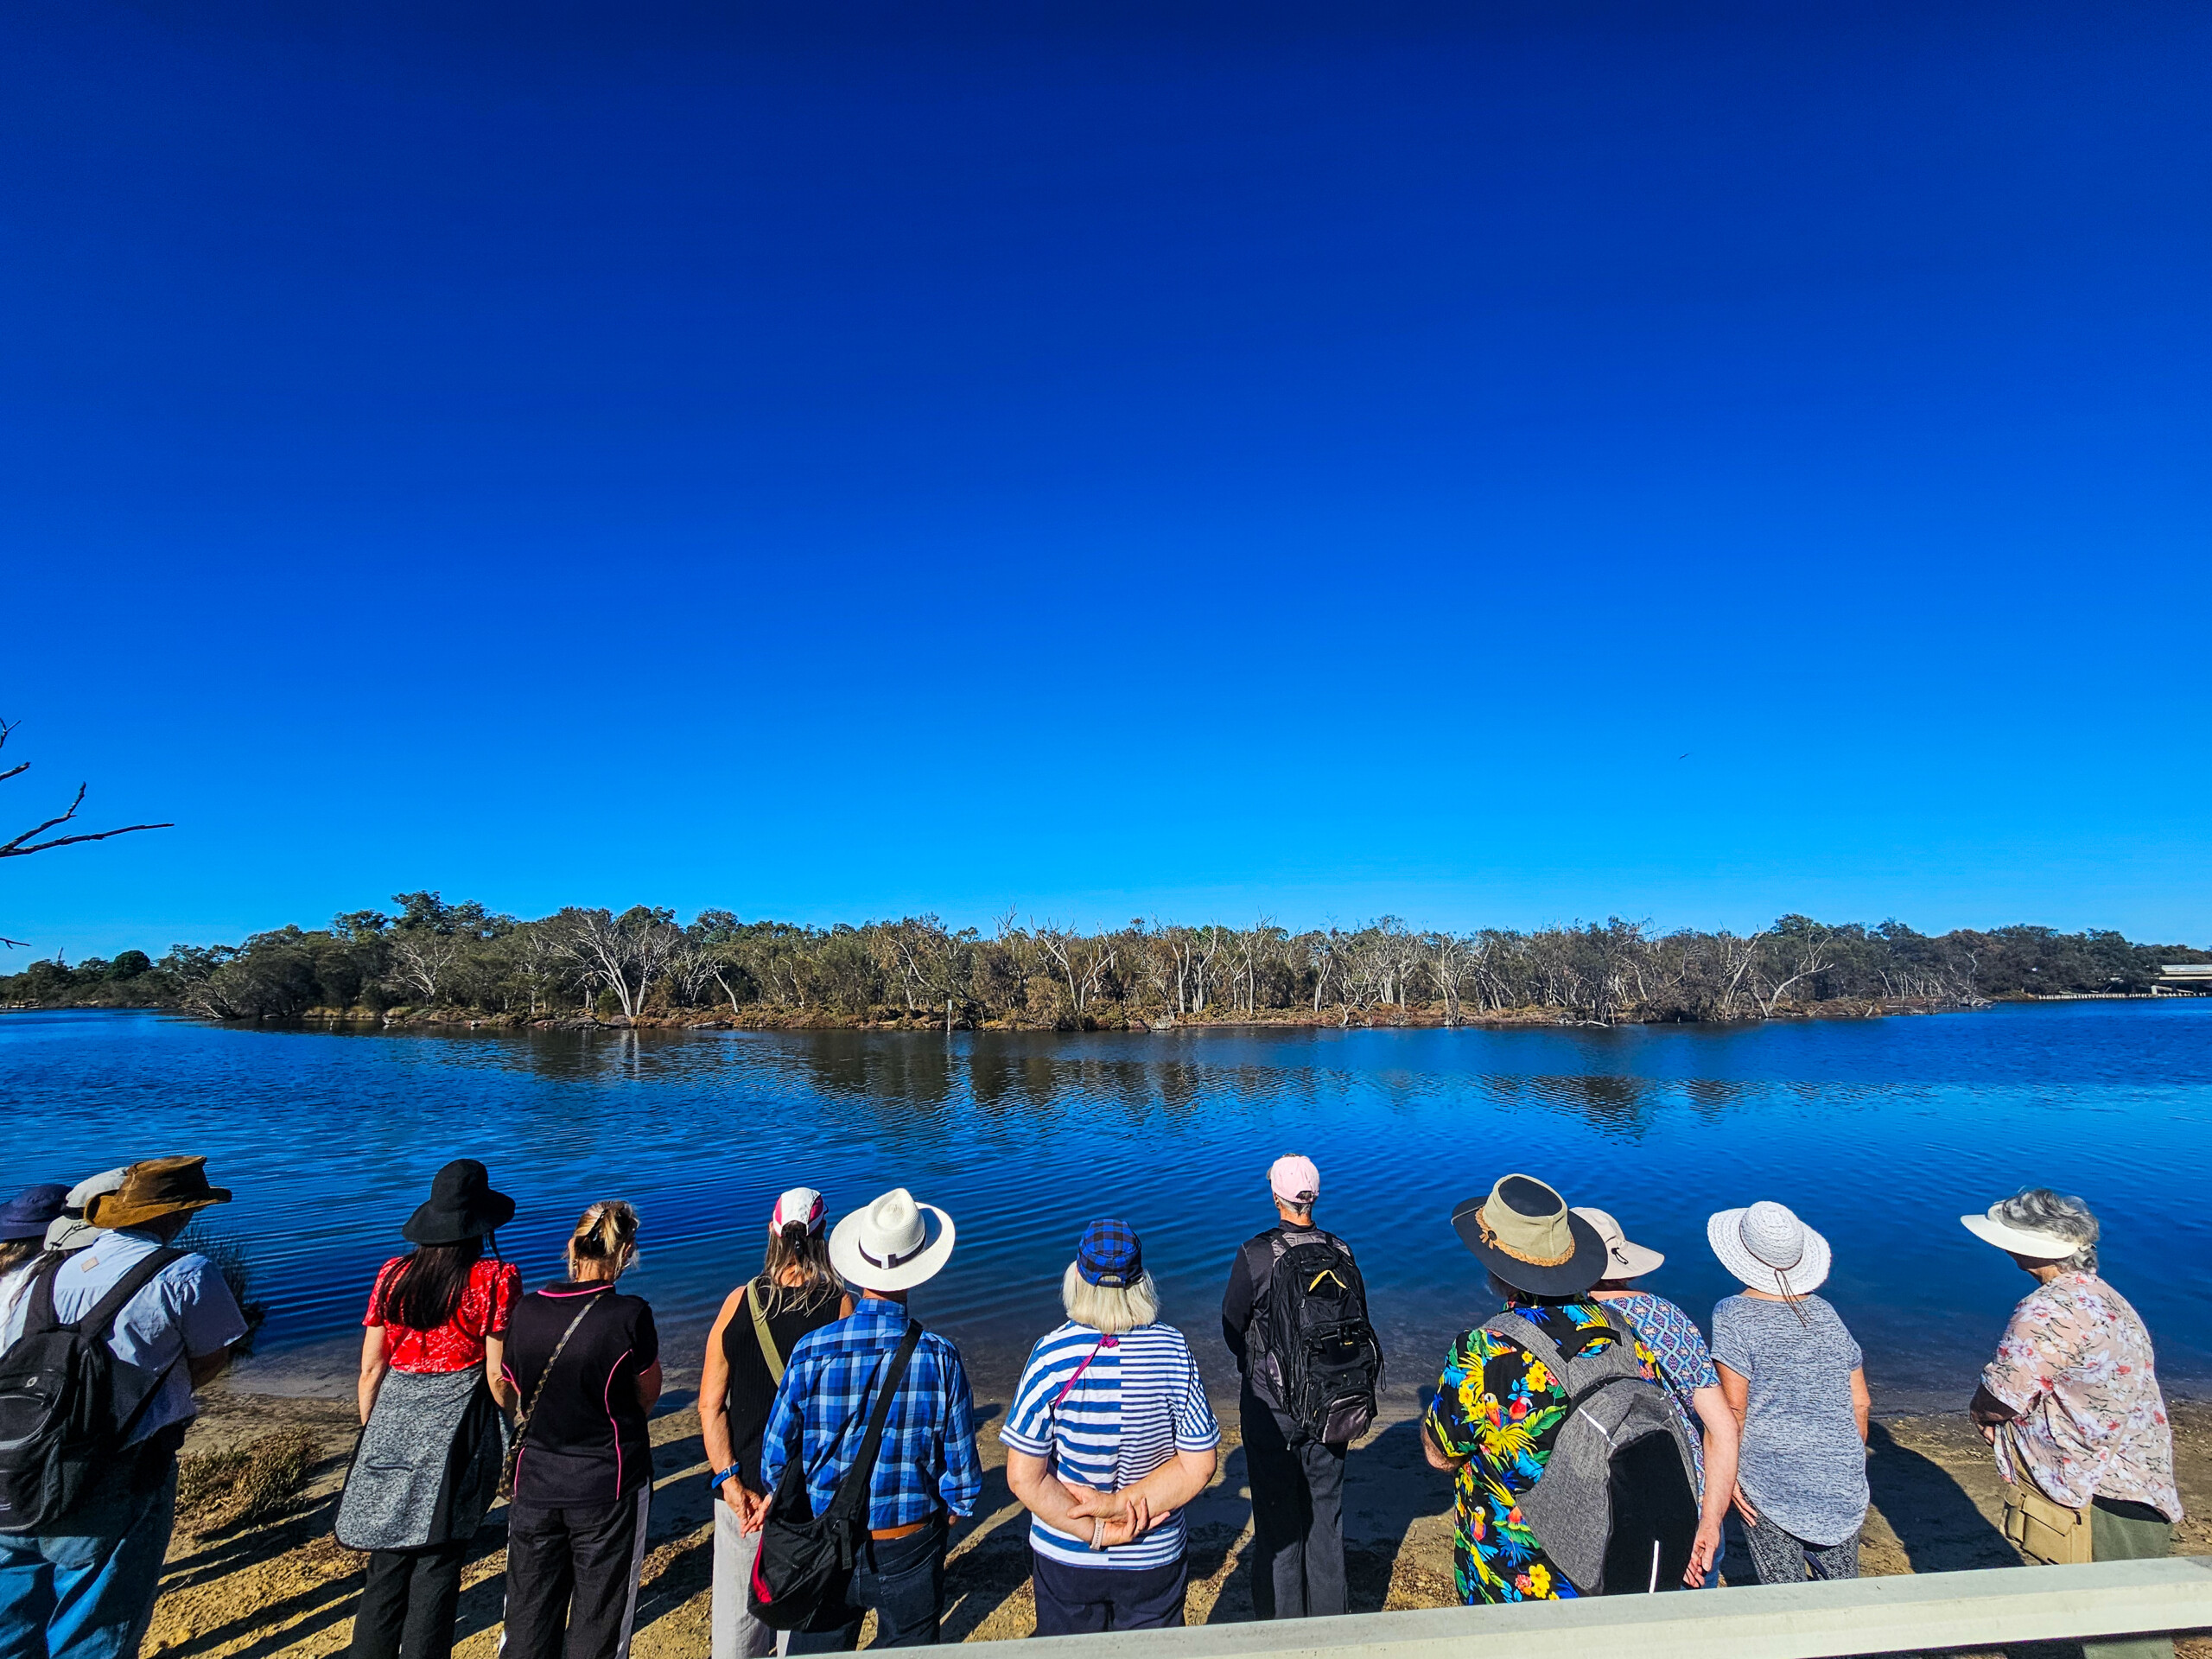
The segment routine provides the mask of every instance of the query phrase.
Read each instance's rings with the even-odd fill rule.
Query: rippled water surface
[[[592,1198],[625,1196],[644,1214],[648,1259],[629,1282],[653,1301],[672,1344],[690,1344],[727,1288],[757,1266],[768,1205],[786,1185],[822,1186],[836,1215],[899,1183],[953,1212],[961,1233],[954,1263],[914,1304],[969,1350],[982,1388],[1002,1387],[1028,1342],[1056,1317],[1058,1277],[1088,1216],[1120,1213],[1138,1226],[1170,1305],[1217,1382],[1230,1371],[1214,1313],[1234,1246],[1270,1220],[1263,1169],[1277,1151],[1305,1150],[1324,1170],[1323,1220],[1359,1251],[1399,1387],[1429,1377],[1451,1333],[1491,1310],[1447,1223],[1453,1202],[1517,1168],[1610,1210],[1669,1261],[1649,1283],[1703,1318],[1730,1286],[1702,1242],[1708,1211],[1765,1196],[1789,1203],[1832,1238],[1838,1266],[1827,1292],[1863,1344],[1881,1404],[1895,1408],[1959,1398],[2026,1281],[1955,1219],[2030,1181],[2083,1193],[2106,1220],[2106,1272],[2145,1313],[2171,1388],[2202,1394],[2212,1376],[2212,1000],[2005,1007],[1974,1015],[1796,1024],[1745,1030],[1230,1032],[1074,1035],[711,1033],[391,1035],[214,1027],[151,1014],[0,1014],[0,1084],[18,1128],[0,1158],[10,1186],[173,1152],[200,1151],[238,1196],[219,1222],[245,1242],[272,1317],[250,1373],[267,1386],[327,1386],[346,1371],[365,1289],[435,1168],[454,1155],[480,1156],[522,1209],[499,1242],[532,1283],[551,1276],[568,1225]]]

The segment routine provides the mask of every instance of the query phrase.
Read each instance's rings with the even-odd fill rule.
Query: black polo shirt
[[[638,1402],[637,1378],[658,1361],[658,1337],[650,1306],[641,1298],[620,1293],[612,1283],[556,1281],[515,1303],[506,1341],[505,1369],[531,1413],[516,1477],[515,1502],[539,1507],[569,1507],[609,1503],[629,1497],[652,1478],[645,1411]],[[546,1363],[585,1300],[592,1304],[546,1379]]]

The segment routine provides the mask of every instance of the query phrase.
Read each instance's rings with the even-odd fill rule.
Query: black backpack
[[[106,1342],[108,1332],[125,1305],[158,1274],[187,1252],[162,1249],[137,1263],[81,1319],[65,1325],[55,1319],[53,1284],[66,1258],[57,1255],[35,1268],[22,1334],[0,1357],[0,1534],[22,1535],[49,1530],[73,1506],[91,1479],[111,1464],[170,1369],[149,1370],[118,1360]]]
[[[770,1505],[754,1560],[747,1601],[754,1617],[772,1629],[788,1630],[806,1626],[854,1566],[865,1530],[868,1498],[888,1413],[923,1332],[918,1321],[912,1320],[892,1357],[880,1385],[862,1443],[822,1516],[810,1514],[802,1433],[800,1451],[788,1459]]]
[[[1288,1417],[1303,1433],[1326,1445],[1344,1445],[1364,1431],[1374,1420],[1384,1364],[1379,1342],[1369,1318],[1363,1277],[1344,1243],[1325,1231],[1294,1243],[1278,1230],[1265,1240],[1273,1258],[1268,1287],[1246,1338],[1255,1390],[1264,1402]]]

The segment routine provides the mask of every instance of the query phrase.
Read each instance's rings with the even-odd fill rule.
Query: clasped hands
[[[1103,1530],[1097,1541],[1100,1547],[1127,1545],[1143,1536],[1154,1524],[1143,1493],[1135,1488],[1118,1491],[1100,1491],[1064,1481],[1059,1483],[1071,1499],[1070,1516],[1078,1522],[1091,1522],[1094,1533],[1103,1520]]]

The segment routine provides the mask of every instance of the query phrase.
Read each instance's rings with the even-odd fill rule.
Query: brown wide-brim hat
[[[84,1218],[88,1225],[109,1230],[142,1225],[175,1213],[195,1211],[232,1200],[232,1190],[210,1185],[205,1174],[206,1157],[194,1155],[146,1160],[128,1167],[119,1189],[93,1196],[87,1204]]]
[[[1548,1184],[1522,1173],[1501,1178],[1485,1198],[1465,1199],[1454,1211],[1452,1223],[1465,1246],[1502,1281],[1535,1296],[1553,1297],[1580,1295],[1608,1275],[1608,1253],[1604,1241],[1589,1222],[1571,1212],[1564,1199]]]

